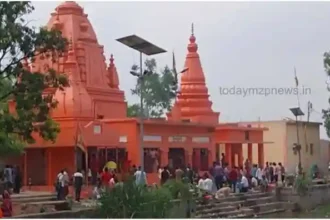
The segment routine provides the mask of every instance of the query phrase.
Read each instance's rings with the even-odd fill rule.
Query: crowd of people
[[[269,184],[274,183],[279,181],[284,182],[285,180],[285,169],[281,163],[273,163],[266,162],[265,166],[258,166],[257,164],[253,164],[247,159],[244,164],[244,166],[238,167],[235,166],[231,167],[225,161],[215,162],[208,172],[204,172],[200,177],[200,172],[192,170],[189,165],[185,168],[178,168],[171,172],[168,167],[160,168],[159,173],[160,183],[164,184],[168,179],[173,178],[180,179],[185,177],[192,183],[193,183],[203,190],[210,193],[214,193],[224,187],[229,187],[232,191],[234,193],[238,191],[243,193],[248,191],[251,189],[261,188],[263,190],[267,190]]]
[[[158,169],[159,175],[159,181],[161,185],[165,183],[170,179],[183,180],[183,178],[205,191],[210,193],[214,193],[224,187],[230,188],[233,193],[238,192],[246,192],[251,189],[262,188],[263,190],[267,190],[269,184],[280,181],[284,182],[285,178],[285,169],[281,163],[273,163],[266,162],[265,166],[258,166],[257,164],[253,164],[247,159],[244,164],[244,166],[238,167],[235,166],[231,167],[223,159],[219,162],[214,162],[212,167],[206,172],[199,172],[191,168],[191,166],[171,168],[167,166]],[[75,191],[75,200],[79,202],[82,187],[85,179],[84,174],[81,170],[77,170],[70,178],[66,170],[62,170],[57,176],[56,186],[57,196],[58,200],[65,199],[68,194],[68,188],[72,180]],[[117,177],[117,173],[116,169],[110,169],[106,167],[98,172],[96,176],[96,184],[91,183],[95,186],[93,193],[93,197],[99,200],[102,189],[114,187],[116,184],[120,183]],[[147,180],[147,174],[138,167],[134,165],[129,168],[130,174],[134,177],[136,184],[143,184],[148,185]]]

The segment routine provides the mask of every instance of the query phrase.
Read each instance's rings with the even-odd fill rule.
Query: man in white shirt
[[[244,192],[248,192],[249,185],[248,178],[247,180],[245,173],[242,177],[241,182],[241,187],[242,185],[241,190],[241,192],[246,193]]]
[[[263,173],[261,167],[258,167],[256,172],[256,176],[258,181],[259,184],[262,179]]]
[[[80,197],[81,191],[83,184],[83,179],[84,177],[81,171],[80,170],[79,168],[77,171],[78,172],[75,172],[73,176],[74,182],[75,194],[75,198],[77,202],[80,202]]]
[[[59,174],[58,173],[56,183],[57,199],[59,200],[63,199],[63,191],[65,183],[64,172],[62,169]]]
[[[137,171],[134,174],[135,179],[135,183],[138,185],[147,185],[147,181],[146,174],[143,170],[143,173],[141,170],[141,166],[139,166]]]
[[[199,188],[208,192],[211,193],[213,188],[213,183],[212,179],[210,179],[209,175],[206,173],[204,173],[203,178],[200,179],[198,183],[198,186]]]

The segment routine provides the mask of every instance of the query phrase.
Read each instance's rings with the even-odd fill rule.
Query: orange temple
[[[139,120],[126,117],[127,104],[125,100],[124,92],[119,88],[120,85],[113,55],[107,68],[103,47],[99,44],[92,26],[82,8],[76,2],[64,2],[58,6],[48,22],[47,27],[59,29],[70,42],[66,54],[54,63],[47,58],[39,56],[32,64],[27,67],[37,71],[45,71],[49,68],[53,68],[58,72],[67,74],[70,81],[70,87],[63,92],[59,91],[54,92],[54,96],[59,102],[58,107],[51,113],[53,118],[60,124],[61,130],[55,143],[47,142],[36,136],[36,143],[26,147],[25,154],[20,159],[12,157],[11,162],[20,165],[24,171],[24,180],[25,186],[30,178],[31,185],[52,185],[58,172],[65,167],[71,175],[77,168],[87,169],[96,166],[101,166],[107,161],[111,160],[127,168],[127,164],[140,166],[139,147]],[[214,161],[219,161],[222,152],[230,166],[243,166],[242,144],[248,144],[248,157],[252,162],[252,143],[258,143],[258,158],[259,164],[264,164],[263,153],[263,132],[267,128],[255,128],[233,124],[219,123],[219,113],[212,110],[212,103],[209,99],[208,89],[206,85],[195,36],[193,30],[189,40],[185,65],[186,71],[181,75],[180,92],[172,110],[167,115],[167,119],[155,119],[145,120],[144,141],[145,169],[147,173],[149,183],[158,182],[157,167],[169,165],[173,167],[179,166],[190,165],[198,171],[208,171]],[[96,165],[94,160],[99,160]]]

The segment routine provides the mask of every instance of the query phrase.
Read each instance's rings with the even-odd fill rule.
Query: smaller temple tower
[[[167,114],[168,120],[179,121],[187,121],[204,123],[213,124],[218,124],[219,113],[212,110],[212,103],[209,99],[208,89],[205,82],[205,78],[198,52],[197,53],[198,47],[196,43],[196,38],[194,34],[194,27],[192,23],[192,31],[187,49],[188,49],[188,54],[187,54],[184,67],[187,68],[187,72],[182,73],[181,77],[180,88],[180,92],[174,105],[171,112]]]

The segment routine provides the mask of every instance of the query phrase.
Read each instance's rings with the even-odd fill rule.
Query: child
[[[12,202],[9,194],[7,190],[6,189],[3,193],[2,198],[3,196],[3,201],[1,206],[1,210],[3,214],[3,217],[12,217]]]

